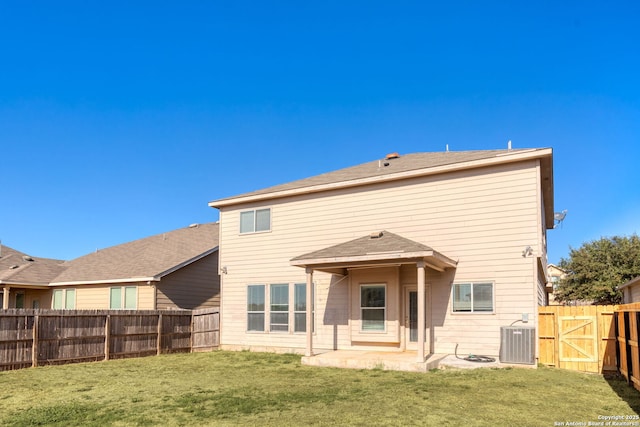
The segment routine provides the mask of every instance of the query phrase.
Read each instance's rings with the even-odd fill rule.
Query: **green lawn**
[[[185,354],[0,372],[0,426],[56,425],[60,426],[191,425],[419,425],[436,426],[445,425],[554,426],[554,422],[597,422],[599,416],[635,416],[640,413],[640,394],[621,380],[606,380],[599,376],[545,368],[533,369],[490,369],[433,371],[425,374],[375,370],[365,371],[300,366],[300,356],[223,351],[212,353]]]

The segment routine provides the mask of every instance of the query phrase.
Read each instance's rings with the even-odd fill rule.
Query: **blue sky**
[[[640,232],[640,4],[636,2],[372,2],[47,2],[0,2],[0,162],[1,180],[0,237],[2,243],[35,256],[71,259],[95,250],[199,222],[217,221],[217,211],[207,206],[208,201],[381,158],[388,153],[457,150],[506,148],[509,139],[515,148],[550,147],[554,149],[555,209],[569,211],[563,226],[549,232],[549,261],[555,262],[586,241],[613,235],[627,235]]]

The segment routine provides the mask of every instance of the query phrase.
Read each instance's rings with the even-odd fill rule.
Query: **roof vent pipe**
[[[512,142],[510,139],[508,142],[508,150],[512,150]]]

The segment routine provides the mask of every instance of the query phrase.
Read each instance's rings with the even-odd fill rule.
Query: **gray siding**
[[[218,253],[217,251],[162,278],[157,287],[157,309],[194,309],[220,307],[220,279],[218,271]]]

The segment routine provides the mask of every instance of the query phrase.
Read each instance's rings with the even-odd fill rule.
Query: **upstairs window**
[[[493,283],[459,283],[453,285],[453,312],[493,312]]]
[[[271,211],[271,208],[261,209],[240,212],[240,234],[248,233],[252,233],[270,231],[271,227]]]

